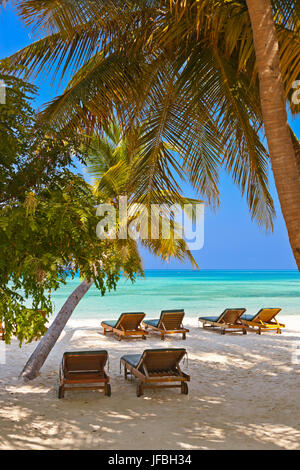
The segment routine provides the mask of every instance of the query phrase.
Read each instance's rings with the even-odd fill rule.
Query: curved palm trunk
[[[300,145],[299,141],[291,129],[291,134],[294,147],[295,155],[296,159],[296,163],[300,176]]]
[[[37,347],[30,357],[20,375],[20,376],[26,380],[31,380],[37,377],[41,368],[55,344],[77,305],[93,284],[93,281],[91,282],[84,280],[71,294],[63,306],[43,338],[42,338]]]
[[[265,130],[275,182],[291,245],[298,268],[300,271],[300,179],[294,146],[288,123],[285,95],[280,66],[279,47],[270,0],[246,0],[251,20],[260,82],[260,96]]]

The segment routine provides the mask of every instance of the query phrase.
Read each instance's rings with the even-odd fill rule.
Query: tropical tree
[[[31,100],[37,89],[22,80],[6,74],[0,76],[6,87],[6,100],[0,107],[0,321],[5,323],[5,339],[8,344],[14,334],[22,344],[45,335],[24,370],[24,377],[35,377],[77,304],[93,283],[104,296],[106,290],[115,289],[121,272],[133,281],[136,275],[143,274],[142,263],[135,242],[97,240],[96,227],[99,219],[96,215],[96,205],[109,199],[104,192],[98,195],[93,193],[91,186],[81,177],[70,170],[75,155],[83,161],[91,151],[90,145],[83,145],[82,136],[65,134],[64,138],[58,138],[53,129],[37,126],[35,113],[31,105]],[[75,276],[78,272],[83,280],[66,302],[47,332],[45,325],[52,312],[51,294],[67,281],[67,276]],[[148,245],[151,250],[165,259],[173,257],[193,259],[183,240],[154,241]],[[119,131],[117,137],[121,150],[121,136]],[[135,178],[132,171],[129,178]],[[114,150],[118,154],[118,144]],[[94,137],[93,144],[99,141]]]
[[[256,68],[256,59],[250,15],[251,4],[245,0],[186,2],[152,0],[119,2],[115,0],[93,2],[86,0],[52,2],[32,0],[17,2],[17,10],[28,26],[32,26],[38,33],[47,33],[46,37],[39,37],[35,43],[16,54],[12,59],[26,65],[29,75],[61,70],[63,76],[71,72],[73,76],[62,96],[54,100],[45,110],[43,118],[51,121],[62,130],[79,128],[91,133],[105,125],[117,112],[124,129],[130,129],[133,122],[147,120],[147,127],[144,134],[144,150],[140,160],[140,170],[145,176],[145,187],[154,189],[158,175],[171,185],[175,183],[170,167],[187,174],[197,190],[211,203],[218,202],[218,172],[220,167],[225,167],[246,196],[252,216],[262,225],[272,229],[274,209],[267,182],[268,156],[261,142],[262,114]],[[296,2],[273,0],[272,4],[279,43],[286,96],[291,97],[291,85],[299,76],[299,13]],[[296,176],[289,183],[286,179],[293,168],[280,176],[275,163],[276,182],[293,250],[298,264],[298,215],[294,212],[298,204],[298,194]],[[166,154],[163,142],[167,142],[178,149],[181,157],[180,161],[172,154]],[[290,146],[289,154],[292,167],[295,154]],[[297,139],[292,136],[295,149],[299,147]],[[288,197],[284,188],[290,188]]]
[[[0,105],[0,247],[1,252],[0,263],[0,321],[5,320],[5,338],[9,343],[12,333],[16,335],[20,342],[32,340],[44,333],[47,316],[41,315],[40,310],[46,310],[50,316],[52,307],[47,291],[55,289],[64,281],[65,274],[60,267],[62,260],[69,259],[65,251],[57,251],[53,242],[54,230],[50,233],[48,223],[51,218],[55,219],[55,202],[50,199],[48,190],[52,186],[54,196],[58,190],[58,183],[68,185],[69,173],[61,170],[67,166],[71,165],[75,155],[80,155],[78,141],[74,135],[71,141],[66,135],[64,139],[53,138],[46,130],[36,126],[36,116],[32,106],[32,99],[36,93],[35,87],[11,75],[0,75],[0,79],[5,85],[5,100]],[[80,223],[80,214],[75,218],[75,206],[72,219],[73,225]],[[26,302],[30,296],[32,308],[27,308]],[[54,225],[58,233],[61,228],[60,224]],[[37,204],[40,208],[33,217]],[[62,197],[62,188],[58,194]],[[79,187],[77,183],[79,199]]]
[[[37,91],[35,87],[9,74],[1,74],[0,79],[5,86],[5,100],[0,105],[0,241],[1,248],[0,267],[0,320],[5,321],[5,338],[8,343],[13,333],[21,342],[35,339],[45,333],[45,324],[52,310],[52,306],[48,292],[57,289],[59,285],[65,281],[65,273],[61,265],[64,259],[66,269],[70,264],[71,248],[63,249],[53,242],[53,237],[64,231],[80,226],[80,215],[75,206],[68,226],[62,227],[63,223],[53,224],[53,231],[50,232],[48,224],[52,218],[57,221],[55,212],[58,208],[54,196],[59,194],[62,202],[67,202],[63,198],[62,185],[68,187],[70,180],[70,173],[63,170],[66,166],[71,166],[75,155],[81,158],[78,138],[74,135],[70,140],[66,134],[64,139],[53,137],[53,131],[36,126],[36,114],[32,106],[32,100]],[[75,175],[74,184],[77,188],[77,200],[80,200],[83,185],[79,186]],[[27,307],[29,296],[32,308]],[[48,194],[52,187],[51,198]],[[41,310],[45,311],[48,315],[42,314]]]
[[[50,265],[39,267],[45,274],[51,269],[53,244],[56,257],[60,256],[59,273],[66,281],[66,270],[74,276],[78,270],[85,278],[69,297],[24,367],[21,376],[26,379],[35,378],[79,302],[95,282],[104,295],[105,288],[115,288],[121,270],[133,280],[135,274],[143,274],[142,261],[139,254],[137,240],[129,236],[125,238],[105,239],[97,242],[95,229],[97,225],[95,221],[96,213],[95,207],[100,203],[112,204],[117,208],[119,195],[128,197],[129,225],[134,231],[138,230],[140,225],[146,223],[150,233],[151,203],[157,201],[156,195],[149,194],[143,207],[132,204],[133,194],[138,192],[142,179],[135,169],[135,164],[138,159],[140,131],[134,133],[130,143],[122,134],[118,126],[114,125],[101,140],[97,135],[88,144],[90,172],[97,180],[93,192],[80,177],[70,174],[67,187],[63,186],[63,193],[57,193],[50,189],[49,198],[58,197],[57,203],[35,204],[34,223],[34,227],[40,227],[39,221],[41,216],[46,217],[51,227],[52,244],[39,230],[35,237],[30,236],[30,246],[26,247],[33,258],[37,244]],[[153,253],[166,261],[173,257],[183,261],[187,259],[195,266],[197,266],[185,240],[176,236],[177,226],[170,216],[166,202],[182,204],[193,202],[163,189],[165,196],[165,203],[163,213],[158,215],[163,223],[165,218],[171,226],[168,238],[158,237],[153,239],[148,235],[140,242]],[[108,278],[105,287],[103,280],[99,285],[99,276]],[[11,233],[14,229],[14,224],[7,224]],[[84,187],[79,198],[78,185]],[[40,264],[41,255],[35,261]],[[74,215],[81,218],[73,220]],[[119,217],[116,224],[120,225]],[[24,232],[28,237],[28,230]],[[19,266],[19,259],[15,264]]]
[[[279,44],[273,17],[272,5],[270,0],[247,0],[247,4],[252,26],[259,78],[261,103],[264,125],[274,177],[283,215],[285,219],[291,245],[298,266],[300,270],[300,175],[292,137],[288,123],[285,94],[280,65]],[[300,73],[300,67],[297,72]]]
[[[8,343],[12,335],[16,336],[20,342],[32,340],[37,335],[36,327],[43,327],[52,311],[51,294],[66,282],[68,274],[72,276],[79,272],[81,276],[94,281],[99,289],[104,295],[106,288],[114,288],[119,278],[120,269],[126,270],[126,260],[116,256],[108,242],[97,240],[95,230],[98,221],[95,210],[96,199],[92,197],[89,185],[80,178],[67,170],[58,177],[49,181],[47,187],[25,192],[25,200],[7,202],[0,210],[0,290],[1,294],[0,309],[0,320],[5,321],[5,338]],[[133,268],[128,271],[133,279],[135,271],[139,272],[139,260],[135,262],[131,261]],[[48,312],[44,319],[38,314],[40,310]],[[30,304],[32,309],[26,308]],[[37,325],[33,324],[36,318]]]
[[[17,9],[23,19],[36,30],[51,33],[13,56],[12,61],[19,61],[25,66],[29,76],[62,70],[62,75],[75,71],[65,93],[50,104],[42,116],[63,132],[68,128],[91,133],[103,126],[117,114],[124,129],[129,129],[137,122],[146,122],[143,150],[140,160],[140,170],[144,176],[144,189],[154,188],[159,177],[171,190],[176,187],[175,173],[188,175],[195,188],[211,204],[218,204],[218,175],[220,167],[225,167],[246,196],[252,216],[261,224],[271,229],[274,215],[273,202],[269,192],[267,179],[268,157],[258,135],[261,123],[258,111],[259,105],[249,71],[236,74],[240,58],[236,52],[235,58],[229,57],[221,39],[211,47],[211,26],[207,22],[200,28],[199,24],[211,16],[211,1],[175,3],[163,1],[93,2],[81,0],[74,2],[17,2]],[[178,149],[178,154],[167,152],[164,142]]]
[[[130,134],[124,135],[118,123],[113,123],[100,139],[96,134],[88,142],[88,147],[83,150],[86,155],[86,170],[93,180],[93,193],[101,201],[108,202],[118,209],[121,197],[126,197],[127,205],[127,214],[125,232],[130,236],[118,242],[125,250],[129,247],[135,251],[139,250],[136,241],[137,239],[142,246],[147,247],[152,253],[167,261],[173,257],[183,260],[187,259],[193,266],[197,266],[188,245],[180,235],[182,226],[174,217],[172,210],[174,205],[179,206],[186,217],[193,217],[193,205],[202,202],[181,195],[176,190],[172,191],[165,189],[163,180],[156,182],[156,191],[145,191],[145,178],[139,167],[141,156],[143,152],[144,132],[145,125],[133,130]],[[162,227],[165,223],[171,226],[166,238],[160,237],[156,238],[152,236],[151,229],[153,225]],[[117,225],[122,231],[122,218],[118,218]],[[137,238],[135,229],[139,229]],[[155,211],[155,204],[158,206]],[[162,200],[163,204],[159,205]],[[173,150],[169,147],[169,151]]]

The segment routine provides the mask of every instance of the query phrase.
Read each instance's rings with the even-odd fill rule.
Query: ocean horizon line
[[[251,268],[198,268],[200,269],[186,268],[181,269],[179,268],[148,268],[144,269],[145,272],[152,271],[180,271],[178,272],[185,271],[193,272],[214,271],[222,271],[255,272],[282,272],[280,271],[287,272],[285,271],[294,272],[300,272],[296,269],[284,268],[277,269],[273,269]]]
[[[201,314],[215,315],[222,312],[226,308],[244,307],[249,314],[256,313],[260,308],[280,307],[283,315],[287,314],[300,315],[300,276],[297,270],[224,270],[158,269],[145,269],[145,276],[137,276],[132,284],[124,275],[119,281],[116,290],[107,291],[103,297],[95,286],[92,286],[76,308],[74,318],[94,318],[99,316],[111,319],[122,312],[139,311],[157,317],[161,310],[184,308],[187,316],[192,317]],[[53,299],[56,313],[78,285],[79,280],[77,276],[73,279],[69,278],[66,284],[53,294]]]

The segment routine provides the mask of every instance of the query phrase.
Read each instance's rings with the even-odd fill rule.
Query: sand
[[[51,353],[38,378],[26,384],[19,381],[17,377],[22,367],[35,347],[36,343],[19,348],[16,340],[6,347],[6,363],[0,365],[0,449],[133,449],[182,450],[205,449],[300,449],[300,317],[289,316],[280,318],[288,325],[283,335],[268,333],[261,336],[252,333],[245,336],[238,334],[226,334],[225,336],[199,328],[195,319],[186,319],[185,324],[191,330],[185,342],[174,336],[162,342],[156,334],[151,334],[147,340],[126,340],[119,342],[111,336],[104,337],[99,326],[100,320],[71,320]],[[136,383],[124,380],[119,371],[119,358],[126,353],[140,353],[144,348],[177,347],[185,346],[188,351],[188,362],[181,368],[191,375],[188,396],[181,395],[178,389],[148,390],[144,397],[136,398]],[[107,349],[109,353],[112,396],[107,398],[100,391],[66,392],[64,400],[57,399],[58,369],[64,350]],[[295,360],[298,345],[299,363]]]

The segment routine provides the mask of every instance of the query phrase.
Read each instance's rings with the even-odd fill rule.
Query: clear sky
[[[270,171],[270,183],[272,195],[275,201],[277,216],[273,233],[267,234],[251,220],[245,200],[241,198],[239,190],[233,185],[232,181],[225,173],[221,175],[221,205],[218,211],[214,214],[207,208],[205,216],[205,240],[203,249],[193,253],[201,269],[296,269],[296,265],[289,245],[287,233],[281,212],[273,179]],[[1,9],[0,18],[0,58],[3,58],[17,51],[31,42],[30,31],[25,28],[10,9],[5,10]],[[165,264],[150,255],[144,249],[142,251],[146,268],[150,269],[173,268],[188,268],[191,266],[173,262]],[[37,101],[38,107],[60,92],[57,88],[51,90],[49,82],[38,83],[39,87],[39,97]],[[291,120],[291,124],[298,137],[300,136],[300,125],[299,120]],[[192,197],[196,196],[190,186],[184,184],[183,191],[186,196]]]

